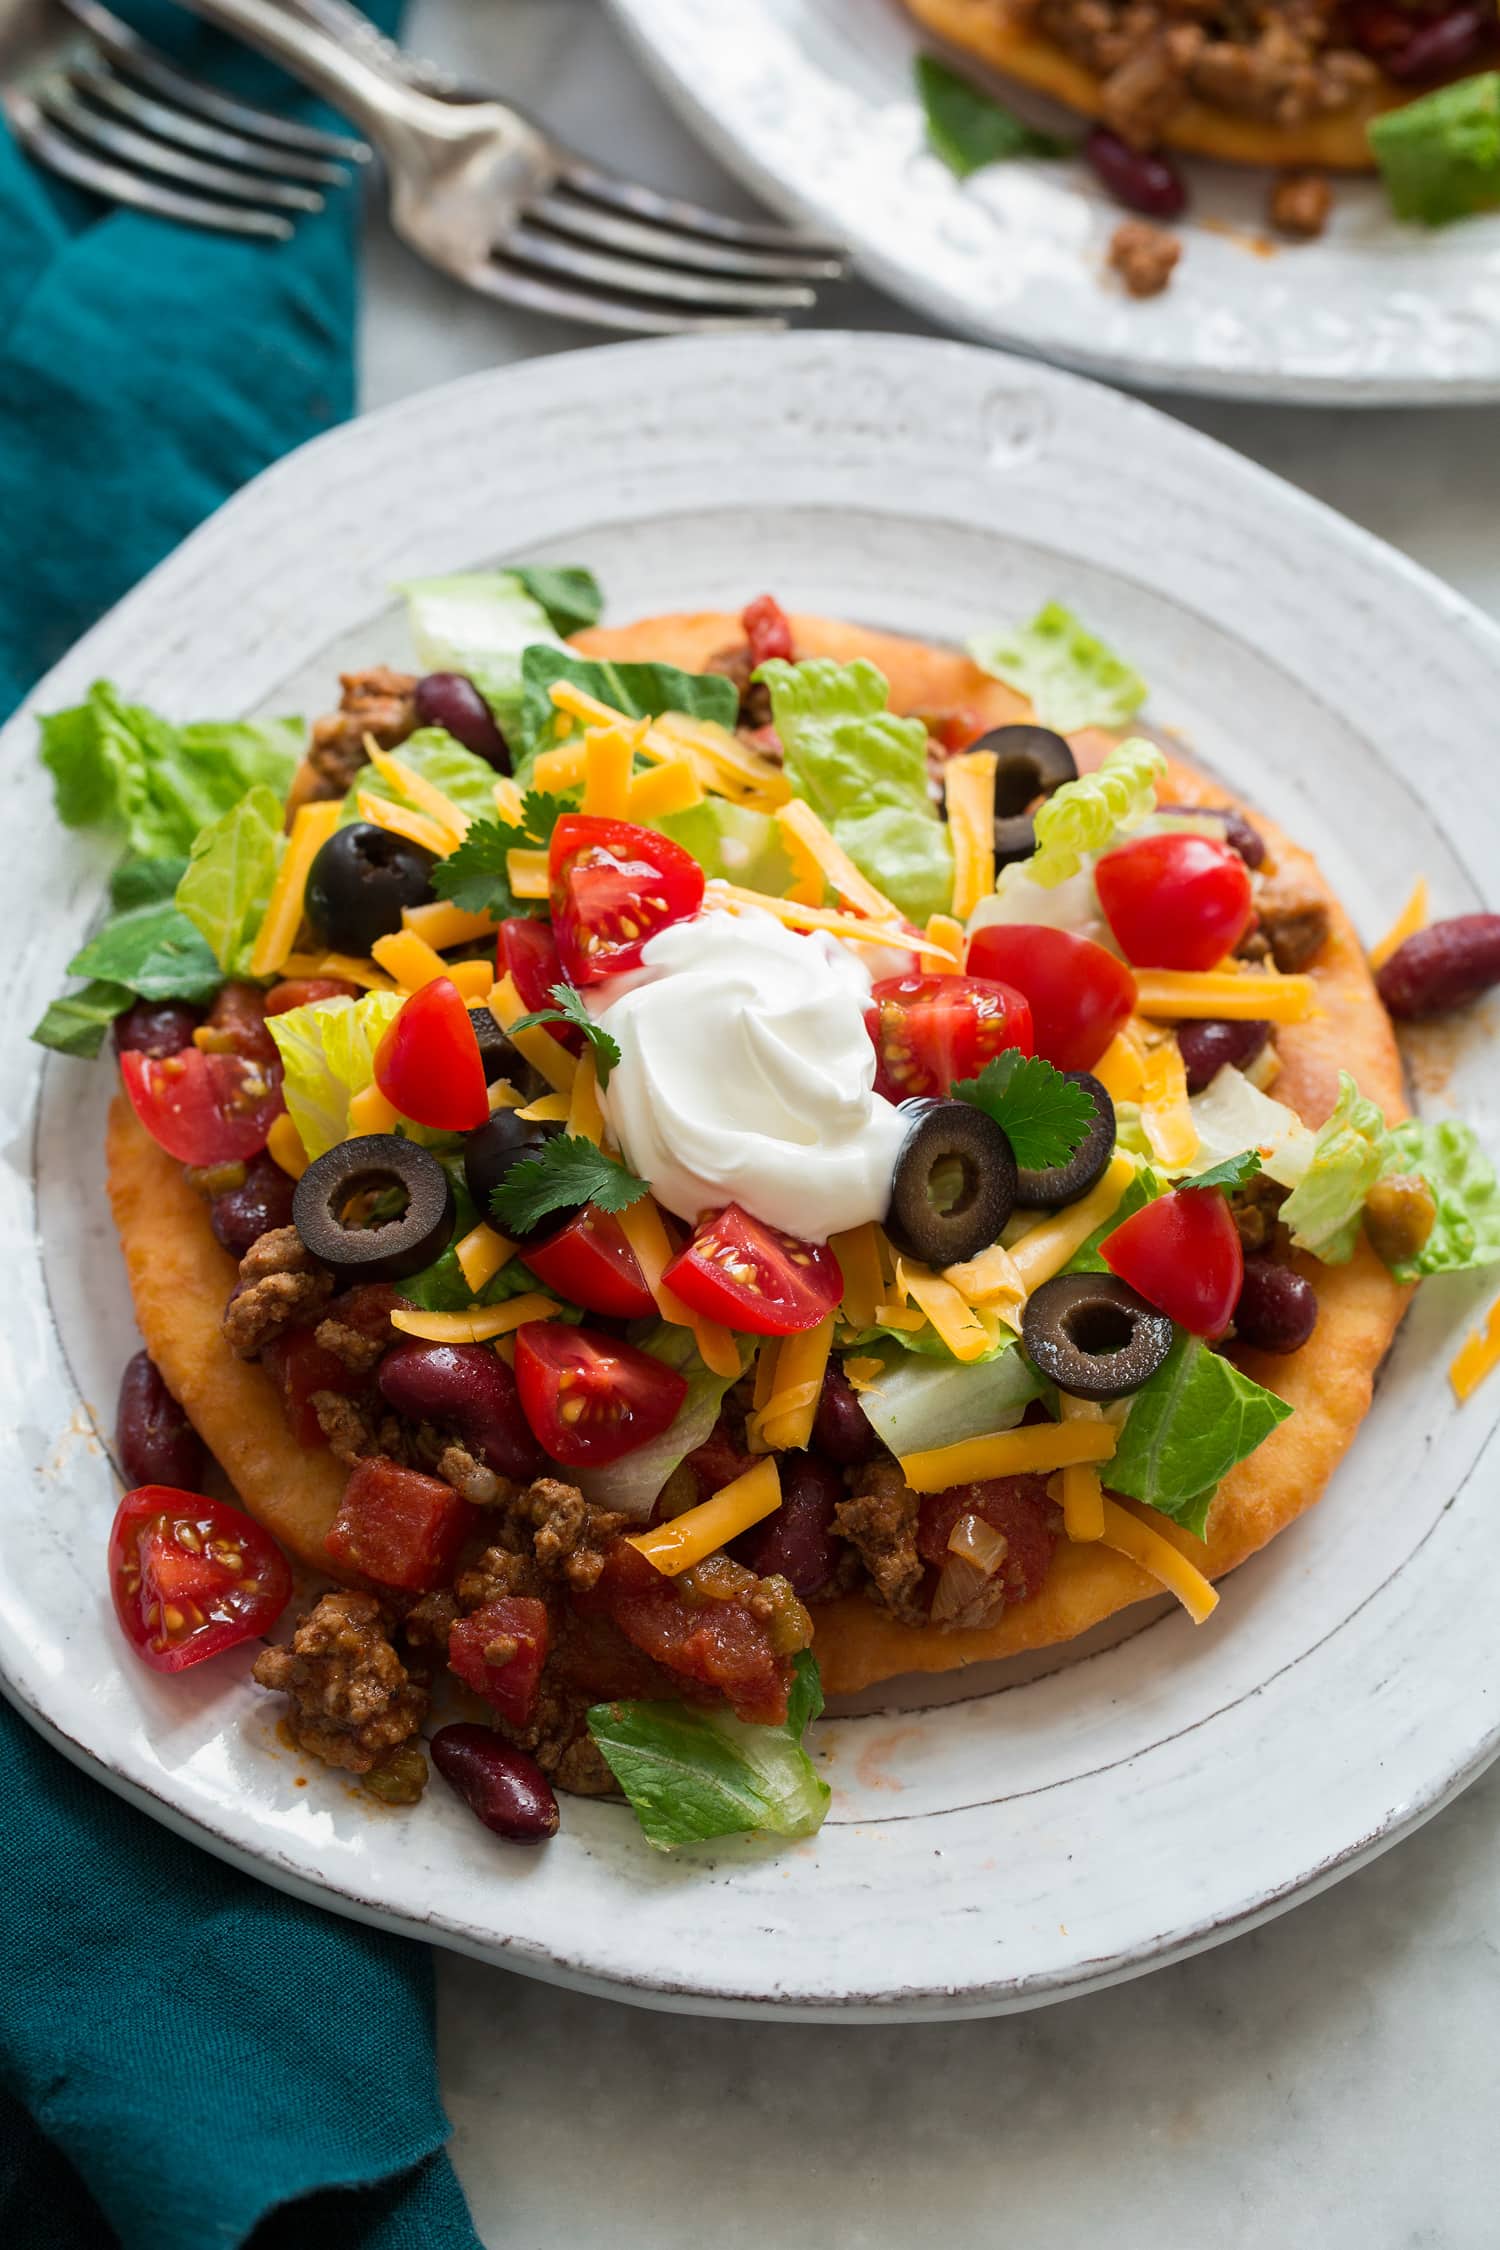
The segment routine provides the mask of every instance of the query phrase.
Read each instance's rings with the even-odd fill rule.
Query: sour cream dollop
[[[643,948],[643,967],[606,994],[598,1016],[621,1050],[601,1101],[625,1159],[669,1210],[690,1222],[733,1201],[774,1227],[812,1242],[885,1215],[897,1155],[909,1127],[892,1104],[873,1092],[876,1058],[862,1019],[871,991],[869,973],[828,933],[796,934],[767,914],[711,912],[661,931]]]

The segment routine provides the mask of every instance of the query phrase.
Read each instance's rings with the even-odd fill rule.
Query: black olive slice
[[[487,1085],[505,1079],[530,1101],[544,1086],[540,1072],[519,1053],[486,1004],[467,1010],[478,1042]]]
[[[991,1117],[966,1102],[951,1100],[914,1100],[901,1106],[913,1123],[896,1161],[885,1231],[900,1251],[936,1269],[970,1259],[997,1240],[1014,1207],[1016,1167],[1009,1139]]]
[[[305,1248],[348,1282],[394,1281],[420,1271],[448,1249],[456,1217],[452,1185],[440,1164],[426,1149],[396,1135],[366,1135],[341,1143],[311,1164],[298,1182],[293,1196],[293,1220]]]
[[[332,950],[367,955],[375,941],[401,930],[403,909],[432,900],[431,871],[436,857],[406,839],[370,823],[357,822],[337,829],[316,854],[306,882],[305,901],[307,916]]]
[[[1096,1401],[1110,1400],[1137,1390],[1162,1366],[1173,1344],[1173,1323],[1113,1274],[1092,1272],[1060,1275],[1037,1288],[1028,1299],[1023,1316],[1022,1341],[1026,1355],[1041,1374],[1067,1394]]]
[[[1077,778],[1078,769],[1071,749],[1064,736],[1036,724],[1015,724],[993,729],[971,747],[996,753],[994,841],[997,867],[1027,859],[1035,849],[1034,821],[1029,809],[1037,799],[1049,796],[1061,785]]]
[[[515,1164],[535,1156],[546,1141],[565,1129],[560,1123],[522,1119],[514,1109],[501,1109],[465,1137],[463,1159],[466,1180],[478,1214],[487,1222],[492,1219],[491,1196]],[[568,1212],[549,1213],[537,1232],[552,1231],[565,1223]]]
[[[1108,1165],[1116,1143],[1116,1119],[1112,1098],[1100,1081],[1087,1072],[1064,1073],[1069,1082],[1083,1088],[1093,1105],[1093,1117],[1083,1143],[1064,1163],[1044,1169],[1018,1168],[1015,1202],[1020,1209],[1056,1209],[1079,1199],[1100,1179]]]

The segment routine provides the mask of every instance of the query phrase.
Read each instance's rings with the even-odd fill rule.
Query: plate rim
[[[650,17],[660,0],[604,0],[613,21],[647,76],[698,141],[750,192],[791,222],[848,243],[856,270],[898,304],[939,323],[958,338],[1033,357],[1099,382],[1124,385],[1133,390],[1268,405],[1381,407],[1489,404],[1500,401],[1500,350],[1492,373],[1447,375],[1354,375],[1290,369],[1241,374],[1232,369],[1194,366],[1180,356],[1159,359],[1122,350],[1091,350],[1083,338],[1040,337],[999,318],[992,320],[923,269],[891,255],[874,235],[865,235],[809,185],[762,161],[737,133],[733,120],[702,96],[687,67],[653,31]],[[959,64],[963,58],[929,34],[927,45]]]
[[[786,2020],[933,2020],[1011,2012],[1103,1987],[1191,1954],[1270,1918],[1386,1849],[1443,1806],[1500,1753],[1500,1721],[1469,1735],[1463,1753],[1373,1830],[1288,1883],[1284,1889],[1110,1960],[1082,1975],[1070,1968],[926,1992],[917,1987],[845,1996],[689,1991],[620,1973],[597,1975],[551,1955],[527,1957],[522,1941],[501,1941],[381,1908],[377,1901],[306,1879],[164,1797],[61,1729],[14,1682],[0,1628],[0,1685],[65,1753],[125,1797],[238,1866],[330,1908],[589,1992],[695,2013],[772,2016]],[[905,363],[935,355],[953,356],[990,381],[1005,367],[1022,372],[1028,385],[1066,397],[1088,393],[1093,412],[1162,427],[1180,456],[1198,455],[1249,486],[1273,492],[1284,521],[1304,514],[1346,549],[1417,589],[1428,606],[1473,639],[1500,678],[1500,627],[1432,573],[1320,502],[1201,432],[1070,374],[939,339],[819,334],[735,346],[792,359],[797,352],[847,349],[868,363],[872,353]],[[300,477],[307,460],[328,450],[357,452],[369,425],[429,420],[454,394],[504,389],[525,372],[524,366],[481,371],[315,438],[235,495],[72,648],[30,693],[6,727],[24,736],[60,669],[84,666],[97,642],[153,601],[160,574],[183,566],[183,556],[261,508],[267,493]],[[715,340],[601,346],[568,358],[583,371],[583,388],[623,358],[711,359],[725,348]]]

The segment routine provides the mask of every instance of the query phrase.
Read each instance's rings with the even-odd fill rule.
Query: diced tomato
[[[752,600],[742,612],[742,625],[749,648],[751,670],[771,659],[794,661],[794,644],[790,621],[774,597],[768,594]]]
[[[565,976],[575,984],[587,984],[638,966],[645,943],[660,930],[697,912],[704,897],[704,872],[696,860],[672,840],[634,824],[569,813],[553,829],[549,857],[553,930]]]
[[[547,1288],[587,1311],[627,1320],[654,1316],[656,1307],[639,1263],[616,1218],[593,1205],[586,1205],[555,1233],[540,1242],[527,1241],[524,1256],[527,1267]]]
[[[1160,1311],[1194,1335],[1210,1338],[1222,1336],[1230,1325],[1244,1278],[1243,1248],[1226,1196],[1218,1190],[1187,1188],[1156,1199],[1131,1216],[1102,1241],[1099,1252],[1111,1270]]]
[[[175,1673],[270,1630],[293,1591],[290,1567],[271,1537],[244,1512],[219,1500],[161,1485],[149,1485],[124,1495],[114,1518],[109,1545],[109,1574],[116,1615],[137,1656],[158,1672]]]
[[[776,1655],[767,1625],[736,1600],[687,1601],[676,1582],[662,1574],[625,1539],[616,1538],[610,1546],[600,1578],[592,1590],[574,1593],[575,1606],[585,1615],[607,1614],[636,1647],[675,1675],[722,1693],[738,1716],[752,1723],[778,1724],[786,1718],[791,1659]]]
[[[247,1161],[264,1149],[272,1124],[285,1107],[278,1071],[234,1053],[204,1053],[193,1047],[159,1059],[134,1050],[119,1058],[124,1088],[142,1125],[167,1153],[183,1164],[201,1168],[234,1161]]]
[[[1100,902],[1113,934],[1129,960],[1139,967],[1204,972],[1233,951],[1255,919],[1250,873],[1244,861],[1225,843],[1192,833],[1170,832],[1134,839],[1104,854],[1096,864],[1095,880]]]
[[[663,1279],[691,1310],[736,1329],[760,1335],[784,1335],[814,1328],[837,1306],[843,1294],[843,1275],[831,1249],[778,1231],[733,1205],[699,1222],[692,1236],[664,1271]]]
[[[455,1622],[448,1643],[448,1667],[513,1725],[524,1725],[532,1717],[552,1633],[546,1604],[530,1597],[502,1596]]]
[[[974,1076],[1004,1050],[1016,1048],[1028,1056],[1034,1047],[1031,1011],[1023,994],[1004,981],[980,975],[921,974],[881,980],[873,985],[866,1025],[878,1056],[876,1090],[894,1103],[918,1096],[946,1096],[954,1082]]]
[[[450,1131],[468,1131],[487,1121],[490,1113],[483,1061],[464,997],[450,978],[440,976],[411,995],[387,1029],[375,1054],[375,1082],[401,1115],[429,1128]]]
[[[527,1013],[553,1008],[552,987],[565,980],[550,922],[531,917],[513,917],[500,923],[497,945],[497,967],[501,975],[509,973]],[[576,1025],[547,1024],[544,1029],[571,1053],[582,1055],[586,1034]]]
[[[657,1437],[672,1424],[687,1393],[687,1378],[651,1355],[600,1331],[549,1321],[526,1323],[517,1330],[514,1370],[524,1413],[538,1441],[552,1458],[569,1467],[603,1466]]]
[[[1019,1475],[966,1484],[922,1496],[917,1528],[917,1548],[924,1561],[939,1567],[947,1560],[949,1539],[960,1517],[974,1514],[1006,1537],[1007,1551],[999,1571],[1005,1582],[1007,1603],[1034,1596],[1045,1578],[1056,1546],[1058,1514],[1047,1494],[1045,1478],[1035,1475]]]
[[[274,1040],[265,1028],[264,1021],[267,1011],[266,996],[259,987],[245,982],[232,981],[221,988],[209,1013],[206,1030],[228,1043],[216,1049],[211,1044],[208,1051],[232,1052],[251,1062],[274,1064],[280,1060]]]
[[[285,979],[272,987],[265,997],[264,1013],[267,1018],[335,997],[357,997],[361,988],[346,980],[329,977]]]
[[[1073,933],[1043,925],[995,924],[975,930],[969,944],[968,965],[973,974],[1002,979],[1024,995],[1030,1007],[1036,1053],[1064,1072],[1091,1070],[1136,1006],[1136,984],[1128,968],[1102,946]]]
[[[384,1586],[415,1592],[434,1590],[450,1578],[477,1512],[447,1484],[382,1457],[360,1460],[350,1474],[338,1513],[324,1541],[330,1556],[344,1568]]]
[[[960,755],[990,731],[990,722],[973,708],[960,706],[949,710],[921,714],[930,736],[937,741],[947,756]]]
[[[571,1601],[563,1610],[552,1655],[553,1675],[591,1700],[711,1700],[712,1691],[671,1673],[634,1645],[606,1613],[583,1615]]]

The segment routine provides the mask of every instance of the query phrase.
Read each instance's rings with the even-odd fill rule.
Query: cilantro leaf
[[[1027,155],[1058,157],[1068,153],[1071,143],[1030,126],[968,80],[932,56],[918,56],[915,66],[916,85],[923,107],[929,148],[961,179],[992,162]]]
[[[1241,1187],[1261,1169],[1261,1159],[1257,1150],[1246,1150],[1212,1166],[1200,1174],[1176,1182],[1178,1190],[1223,1188],[1227,1192]]]
[[[488,913],[497,921],[519,914],[546,915],[547,901],[516,899],[510,883],[507,857],[512,850],[545,848],[558,819],[569,809],[563,798],[532,790],[524,797],[520,825],[494,819],[474,820],[458,849],[434,866],[432,877],[435,894],[469,912]]]
[[[491,1195],[491,1214],[509,1235],[524,1235],[551,1213],[592,1202],[607,1213],[624,1210],[648,1193],[648,1184],[583,1137],[564,1134],[548,1139],[534,1156],[514,1165]]]
[[[528,1014],[511,1026],[512,1032],[553,1023],[571,1025],[582,1031],[594,1050],[598,1083],[601,1089],[607,1088],[610,1072],[622,1060],[618,1043],[591,1016],[581,996],[574,987],[559,981],[550,987],[550,994],[555,1006]]]
[[[1042,1171],[1066,1162],[1084,1142],[1094,1117],[1094,1106],[1086,1090],[1072,1083],[1044,1058],[1023,1056],[1019,1050],[1010,1050],[989,1062],[977,1078],[954,1083],[951,1094],[986,1113],[1007,1134],[1019,1168]]]

